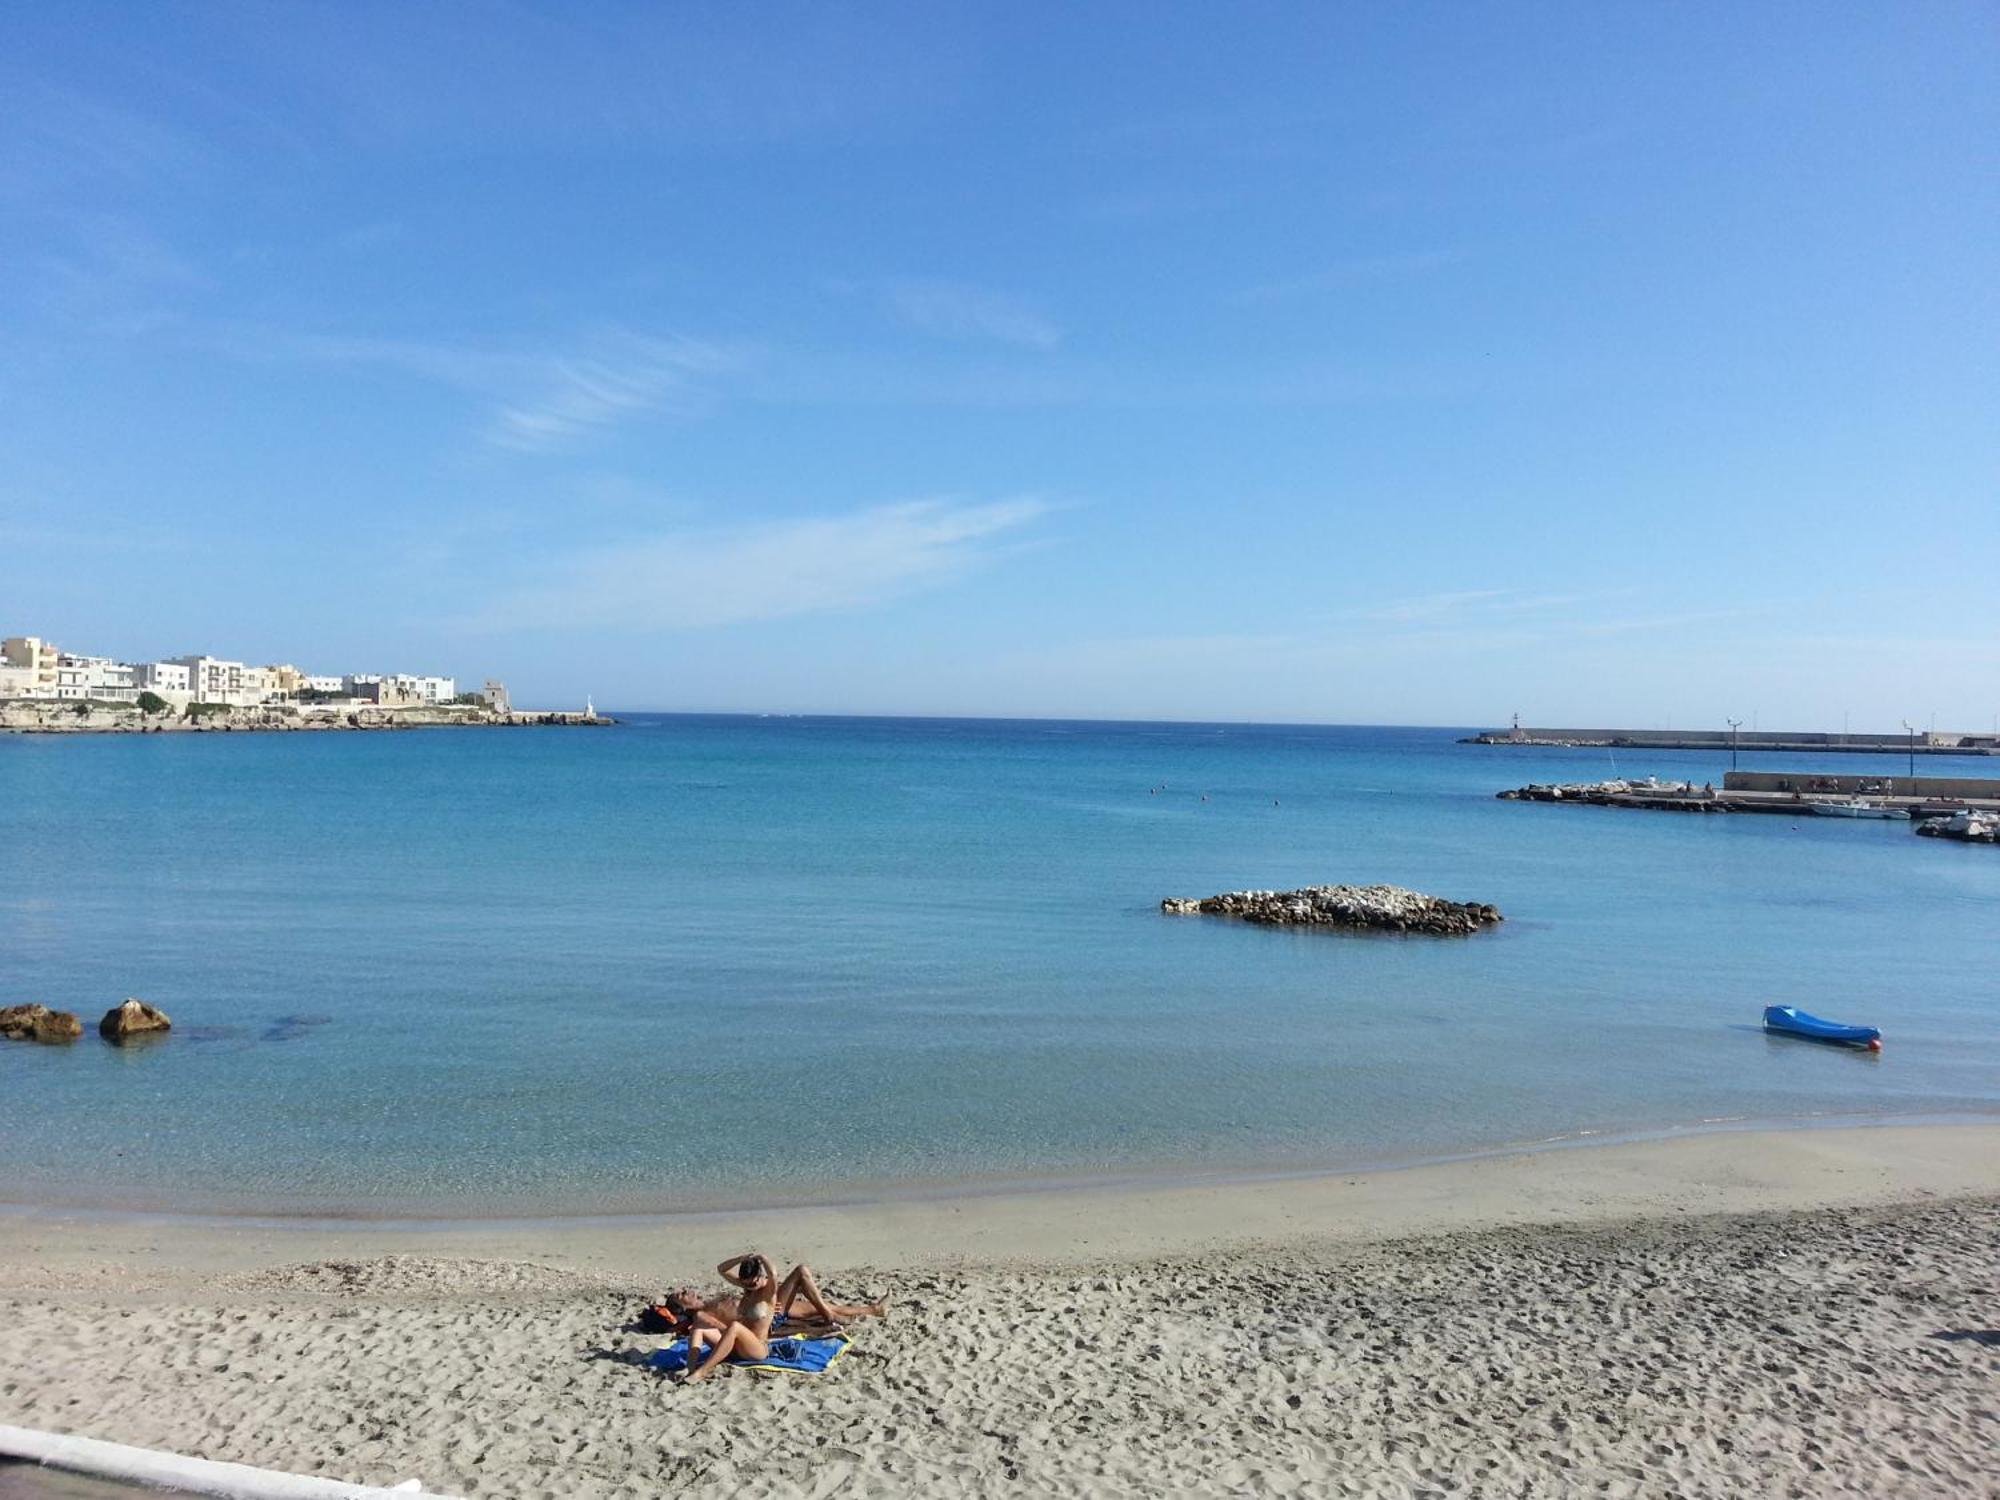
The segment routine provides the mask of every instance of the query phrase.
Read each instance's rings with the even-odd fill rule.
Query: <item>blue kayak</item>
[[[1877,1028],[1850,1025],[1829,1021],[1787,1006],[1766,1007],[1764,1014],[1764,1023],[1766,1030],[1823,1042],[1880,1050],[1881,1034]]]

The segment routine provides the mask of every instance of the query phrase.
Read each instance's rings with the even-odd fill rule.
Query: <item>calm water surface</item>
[[[1497,803],[1502,786],[1612,774],[1607,752],[1469,747],[1443,730],[636,716],[615,730],[0,739],[0,1003],[34,999],[94,1017],[129,993],[166,1008],[176,1030],[153,1047],[0,1047],[0,1129],[10,1160],[0,1200],[164,1208],[453,1214],[648,1209],[1104,1173],[1342,1167],[1559,1138],[1749,1120],[2000,1113],[2000,853],[1912,836],[1909,824],[1787,817],[1700,817]],[[1388,881],[1501,906],[1506,926],[1467,941],[1291,934],[1158,913],[1161,896],[1338,881]],[[1882,1026],[1888,1049],[1874,1058],[1767,1039],[1751,1027],[1774,1000]],[[1726,755],[1617,752],[1617,773],[1720,779]],[[1888,773],[1899,759],[1748,757],[1758,767]],[[1930,759],[1933,774],[2000,774],[2000,761]]]

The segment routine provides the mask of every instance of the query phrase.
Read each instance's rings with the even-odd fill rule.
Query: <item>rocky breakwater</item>
[[[1356,886],[1331,884],[1288,891],[1238,891],[1202,898],[1169,898],[1161,902],[1161,911],[1172,915],[1197,914],[1227,916],[1260,925],[1328,927],[1452,936],[1467,935],[1504,920],[1492,904],[1454,901],[1388,885]]]
[[[1614,779],[1595,782],[1564,784],[1533,784],[1496,793],[1499,800],[1598,805],[1702,813],[1744,811],[1741,799],[1719,796],[1711,784],[1696,785],[1686,781],[1664,781],[1650,777],[1642,780]]]

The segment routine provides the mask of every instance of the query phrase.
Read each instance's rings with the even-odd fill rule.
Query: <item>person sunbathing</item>
[[[741,1289],[735,1314],[719,1329],[693,1321],[687,1331],[688,1349],[685,1383],[699,1383],[724,1362],[735,1357],[753,1362],[769,1358],[771,1330],[777,1315],[779,1284],[768,1262],[753,1252],[726,1261],[717,1267],[718,1274]]]
[[[809,1268],[799,1265],[781,1281],[775,1278],[768,1262],[753,1252],[721,1263],[717,1273],[740,1288],[734,1314],[726,1320],[705,1306],[689,1314],[685,1331],[689,1347],[685,1381],[693,1384],[708,1377],[721,1364],[733,1358],[756,1362],[769,1358],[772,1327],[780,1316],[789,1318],[799,1296],[805,1296],[817,1319],[829,1328],[838,1328],[841,1316],[882,1315],[886,1309],[882,1302],[863,1306],[830,1303],[821,1295]]]
[[[774,1296],[774,1321],[787,1322],[789,1332],[837,1331],[845,1324],[860,1318],[886,1316],[886,1301],[863,1304],[835,1303],[824,1297],[810,1267],[801,1262],[778,1281]],[[692,1318],[698,1326],[720,1329],[744,1316],[742,1294],[725,1293],[704,1299],[694,1288],[684,1287],[664,1295],[661,1304],[684,1324]],[[761,1257],[740,1256],[717,1267],[718,1274],[742,1287],[745,1283],[738,1277],[745,1261]],[[802,1298],[810,1311],[804,1316],[796,1308]]]

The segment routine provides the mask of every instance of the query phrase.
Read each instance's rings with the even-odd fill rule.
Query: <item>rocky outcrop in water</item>
[[[1166,914],[1201,914],[1229,916],[1260,925],[1317,926],[1441,935],[1466,935],[1504,920],[1496,908],[1484,903],[1461,903],[1389,885],[1360,886],[1332,885],[1285,891],[1246,891],[1225,893],[1206,898],[1168,898],[1160,904]]]
[[[133,998],[128,998],[120,1005],[108,1011],[101,1020],[98,1028],[101,1036],[112,1042],[122,1044],[128,1040],[165,1033],[172,1026],[169,1017],[159,1009]]]
[[[1914,829],[1918,835],[1975,843],[2000,844],[2000,814],[1984,814],[1969,812],[1961,812],[1951,815],[1924,820]]]
[[[48,1006],[37,1004],[21,1004],[0,1008],[0,1037],[52,1044],[66,1043],[82,1037],[83,1029],[79,1019],[73,1013],[51,1010]]]

